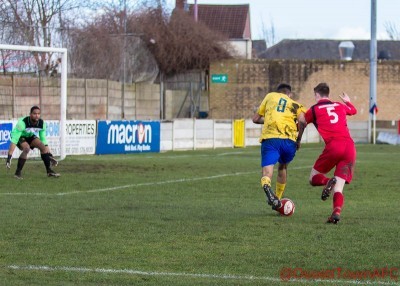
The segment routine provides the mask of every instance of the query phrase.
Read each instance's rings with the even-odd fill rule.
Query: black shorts
[[[25,142],[29,144],[29,145],[32,150],[36,147],[31,146],[31,142],[32,143],[34,139],[38,138],[37,136],[33,135],[34,136],[26,137],[20,137],[19,142],[18,140],[17,147],[21,150],[22,150],[21,143]]]

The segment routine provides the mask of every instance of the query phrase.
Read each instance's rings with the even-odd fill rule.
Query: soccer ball
[[[295,205],[293,201],[287,198],[282,198],[284,199],[281,199],[282,206],[278,209],[277,210],[280,214],[286,216],[290,216],[294,213],[295,209]]]

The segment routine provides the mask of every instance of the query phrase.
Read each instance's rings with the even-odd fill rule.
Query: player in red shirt
[[[318,158],[312,168],[309,181],[312,186],[325,186],[322,192],[321,199],[325,201],[333,190],[333,211],[327,222],[335,224],[339,222],[341,213],[344,203],[344,199],[343,190],[345,183],[349,184],[352,179],[356,157],[356,151],[354,142],[350,135],[347,125],[347,115],[354,115],[358,112],[351,102],[349,97],[345,92],[340,97],[344,103],[331,101],[329,98],[330,89],[326,83],[320,83],[314,89],[315,98],[317,103],[308,110],[305,115],[307,124],[312,123],[314,124],[325,143],[325,147],[322,153]],[[335,167],[334,177],[330,178],[324,176]]]

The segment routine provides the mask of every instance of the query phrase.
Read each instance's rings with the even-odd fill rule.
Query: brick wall
[[[267,92],[274,90],[279,83],[286,82],[292,85],[296,100],[308,107],[314,104],[313,88],[320,82],[327,82],[331,89],[331,99],[340,100],[338,96],[343,90],[349,95],[358,110],[358,114],[348,119],[358,121],[368,120],[369,114],[370,64],[366,62],[320,61],[284,61],[262,60],[229,60],[213,63],[210,68],[210,77],[214,74],[228,74],[228,83],[216,83],[210,82],[210,94],[209,98],[210,117],[217,119],[251,118]],[[397,102],[400,102],[400,62],[396,61],[378,62],[377,69],[377,99],[379,110],[376,120],[400,120],[400,109]]]

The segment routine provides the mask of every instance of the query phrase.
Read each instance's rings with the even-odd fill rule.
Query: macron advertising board
[[[96,150],[96,154],[112,154],[131,153],[154,152],[160,152],[160,122],[156,121],[98,121],[98,128]]]

